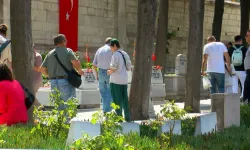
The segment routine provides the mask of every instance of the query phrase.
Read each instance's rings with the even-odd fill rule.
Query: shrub
[[[241,125],[243,125],[249,127],[250,127],[250,105],[241,105],[240,108],[240,117]]]
[[[74,98],[70,99],[66,102],[65,102],[60,98],[61,96],[60,92],[57,90],[55,90],[55,94],[50,94],[50,101],[51,105],[52,103],[54,104],[54,108],[50,111],[44,111],[40,109],[36,108],[35,107],[34,114],[34,118],[36,118],[35,126],[32,130],[31,133],[35,133],[40,135],[43,139],[47,139],[52,136],[56,138],[61,137],[66,138],[68,133],[68,130],[70,126],[70,124],[68,123],[70,119],[76,116],[77,110],[77,99]],[[64,107],[64,109],[60,109],[60,107]]]

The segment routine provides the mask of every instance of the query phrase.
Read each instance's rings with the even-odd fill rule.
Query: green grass
[[[62,138],[54,139],[56,138],[51,138],[47,140],[42,139],[38,134],[32,134],[30,133],[33,127],[34,126],[28,125],[17,125],[15,126],[7,127],[7,132],[5,132],[0,140],[4,140],[5,142],[1,144],[0,142],[0,148],[12,148],[38,149],[64,149],[65,145],[66,139],[60,139]]]
[[[217,133],[215,134],[209,134],[196,137],[187,135],[175,136],[173,140],[173,149],[166,146],[167,139],[162,138],[162,136],[157,138],[150,138],[146,136],[142,137],[133,133],[129,136],[125,136],[125,142],[137,149],[143,149],[148,150],[146,149],[155,150],[163,149],[184,150],[243,150],[250,149],[250,128],[243,126],[239,127],[233,127]],[[0,144],[0,148],[4,148],[9,149],[13,148],[34,149],[65,149],[65,143],[66,139],[61,138],[55,139],[56,138],[51,138],[47,140],[42,139],[39,135],[35,134],[34,135],[30,133],[32,126],[30,125],[16,125],[18,126],[7,127],[7,132],[4,133],[0,139],[5,141],[4,143]]]

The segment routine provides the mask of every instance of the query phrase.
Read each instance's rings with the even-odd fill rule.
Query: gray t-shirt
[[[244,64],[245,70],[249,70],[250,68],[250,47],[249,45],[247,52],[246,51],[246,56],[244,60]]]
[[[66,73],[57,61],[54,55],[54,52],[55,50],[59,59],[66,68],[70,71],[73,69],[73,66],[71,62],[73,60],[77,60],[77,58],[72,50],[68,48],[62,47],[56,47],[56,48],[50,51],[45,58],[44,63],[43,61],[42,67],[47,68],[48,70],[49,78],[57,77],[61,76],[65,76],[67,75]]]

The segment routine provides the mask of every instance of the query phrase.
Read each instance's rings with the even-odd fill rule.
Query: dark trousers
[[[111,83],[110,82],[111,93],[113,98],[113,102],[121,108],[117,110],[116,111],[117,115],[123,116],[122,115],[122,110],[124,110],[125,119],[126,121],[130,121],[130,114],[128,100],[127,85],[122,85]]]
[[[245,81],[244,85],[243,100],[244,101],[248,100],[248,104],[250,100],[250,70],[245,71],[247,72],[246,80]]]

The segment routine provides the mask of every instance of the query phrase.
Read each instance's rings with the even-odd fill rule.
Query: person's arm
[[[129,71],[131,70],[132,66],[132,65],[129,55],[126,55],[126,70]]]
[[[82,70],[82,67],[80,62],[75,55],[72,50],[69,50],[69,58],[73,66],[81,76],[82,75],[84,74]]]
[[[42,57],[43,56],[39,55],[35,57],[35,65],[33,69],[34,71],[39,72],[40,72],[40,68],[41,70],[40,66],[42,65]]]
[[[202,75],[205,76],[206,75],[205,72],[205,68],[207,64],[208,54],[204,54],[203,56],[202,65]]]
[[[108,75],[110,75],[115,72],[118,68],[119,65],[118,60],[119,59],[116,54],[113,54],[112,59],[111,57],[110,70],[108,70]]]
[[[47,66],[48,68],[48,62],[47,64],[48,60],[48,55],[47,55],[44,60],[44,61],[39,69],[42,74],[46,77],[49,77],[48,71]]]
[[[96,77],[98,81],[98,75],[97,70],[98,66],[97,68],[98,62],[98,60],[97,59],[99,51],[97,49],[97,51],[94,58],[92,65],[93,65],[93,69],[96,74]]]
[[[231,64],[230,57],[228,53],[229,52],[224,52],[224,57],[226,58],[226,62],[227,68],[230,74],[231,74],[231,70],[232,72],[231,68]]]
[[[7,96],[4,90],[1,90],[0,91],[0,115],[6,112],[7,110],[7,99],[6,98]],[[2,89],[4,88],[0,86],[1,89]]]

